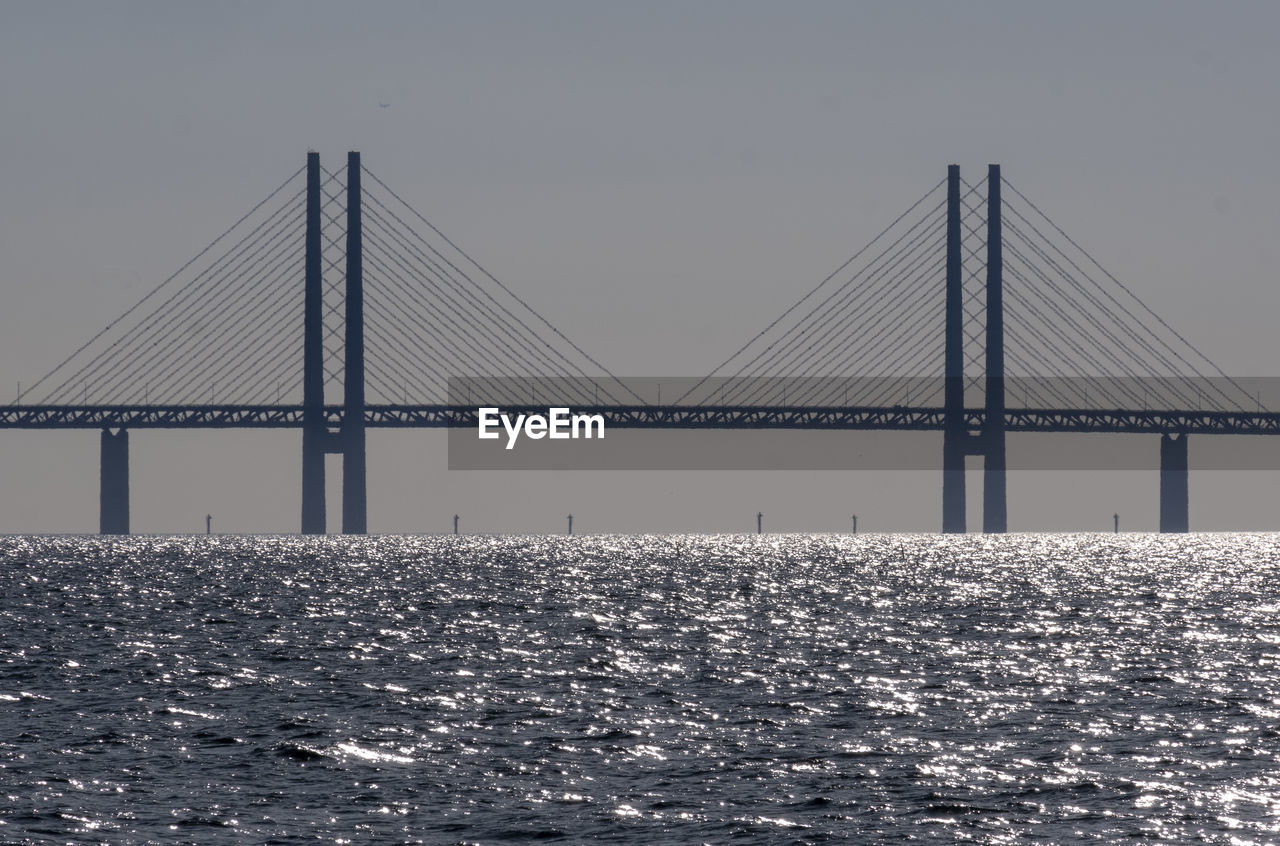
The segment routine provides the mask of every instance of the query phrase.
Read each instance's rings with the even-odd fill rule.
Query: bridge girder
[[[575,413],[602,414],[610,428],[727,429],[802,429],[944,431],[947,412],[941,407],[836,407],[603,405],[574,407]],[[118,406],[114,405],[62,406],[0,405],[0,429],[129,429],[304,428],[304,407],[299,405]],[[1006,432],[1055,433],[1280,435],[1280,412],[1174,410],[1005,409]],[[463,428],[479,426],[475,406],[367,404],[363,410],[366,428]],[[344,405],[325,406],[322,423],[330,431],[341,430],[345,415]],[[965,431],[984,430],[986,410],[973,408],[964,410]],[[514,407],[503,408],[512,413],[546,413],[546,406]]]

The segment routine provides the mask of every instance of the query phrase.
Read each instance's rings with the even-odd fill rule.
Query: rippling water
[[[1022,535],[996,536],[705,536],[270,538],[0,538],[0,843],[487,842],[532,838],[579,842],[598,837],[631,843],[892,841],[1052,842],[1146,838],[1225,843],[1271,842],[1280,836],[1280,536]]]

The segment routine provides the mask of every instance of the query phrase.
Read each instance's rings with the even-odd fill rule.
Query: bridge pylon
[[[361,208],[360,153],[348,153],[344,369],[344,402],[341,428],[335,432],[328,429],[324,398],[323,253],[321,176],[318,152],[308,152],[305,254],[303,447],[302,468],[302,534],[324,534],[327,529],[325,455],[332,453],[343,455],[342,512],[342,533],[363,534],[367,529],[365,406],[365,377]]]
[[[963,246],[959,166],[951,165],[948,170],[946,241],[946,291],[944,372],[943,515],[943,533],[964,533],[966,529],[965,457],[978,454],[984,459],[983,509],[983,532],[1002,533],[1007,530],[1005,439],[1005,377],[1003,303],[1003,267],[1000,186],[1000,166],[992,164],[988,171],[985,385],[985,422],[981,431],[969,433],[965,416]]]
[[[325,460],[327,435],[324,404],[322,239],[321,216],[321,181],[319,153],[309,152],[307,157],[305,243],[304,361],[301,502],[302,506],[301,529],[302,534],[322,534],[326,531]]]
[[[988,208],[986,298],[986,348],[985,421],[981,449],[984,459],[983,512],[983,531],[987,533],[1004,533],[1007,529],[1006,471],[1005,435],[1006,431],[1005,408],[1005,367],[1003,311],[1003,267],[1000,166],[992,163],[989,167],[987,192]]]
[[[964,391],[963,321],[962,239],[960,205],[960,177],[958,165],[948,167],[946,242],[946,287],[945,332],[943,484],[943,533],[964,533],[966,529],[966,500],[965,463],[967,435],[965,420]]]
[[[347,177],[346,288],[344,407],[340,449],[343,457],[342,533],[347,534],[365,534],[367,529],[364,335],[360,154],[353,151],[348,154]]]

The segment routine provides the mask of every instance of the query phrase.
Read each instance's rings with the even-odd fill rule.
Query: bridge
[[[962,181],[958,166],[831,274],[715,368],[665,404],[602,366],[383,182],[351,152],[342,173],[322,168],[318,153],[185,265],[0,409],[0,429],[101,429],[100,531],[109,534],[129,532],[129,432],[151,429],[294,428],[302,431],[302,533],[325,533],[325,455],[342,455],[342,532],[367,531],[365,447],[368,429],[476,427],[478,402],[462,401],[459,385],[478,386],[488,403],[516,411],[545,411],[549,401],[604,416],[609,427],[643,429],[807,429],[941,431],[942,531],[965,532],[965,460],[972,455],[983,459],[983,531],[1007,531],[1006,436],[1009,432],[1142,433],[1160,436],[1160,530],[1189,530],[1188,437],[1192,434],[1280,435],[1280,414],[1263,409],[1260,397],[1226,374],[1089,255],[992,165],[980,183]]]

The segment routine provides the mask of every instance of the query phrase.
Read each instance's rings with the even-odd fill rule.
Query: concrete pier
[[[100,534],[129,534],[129,443],[127,430],[122,429],[114,434],[108,429],[103,429],[101,435],[100,480]]]
[[[1184,434],[1177,435],[1163,434],[1161,438],[1160,457],[1160,533],[1184,533],[1189,531],[1189,487],[1188,436]]]

